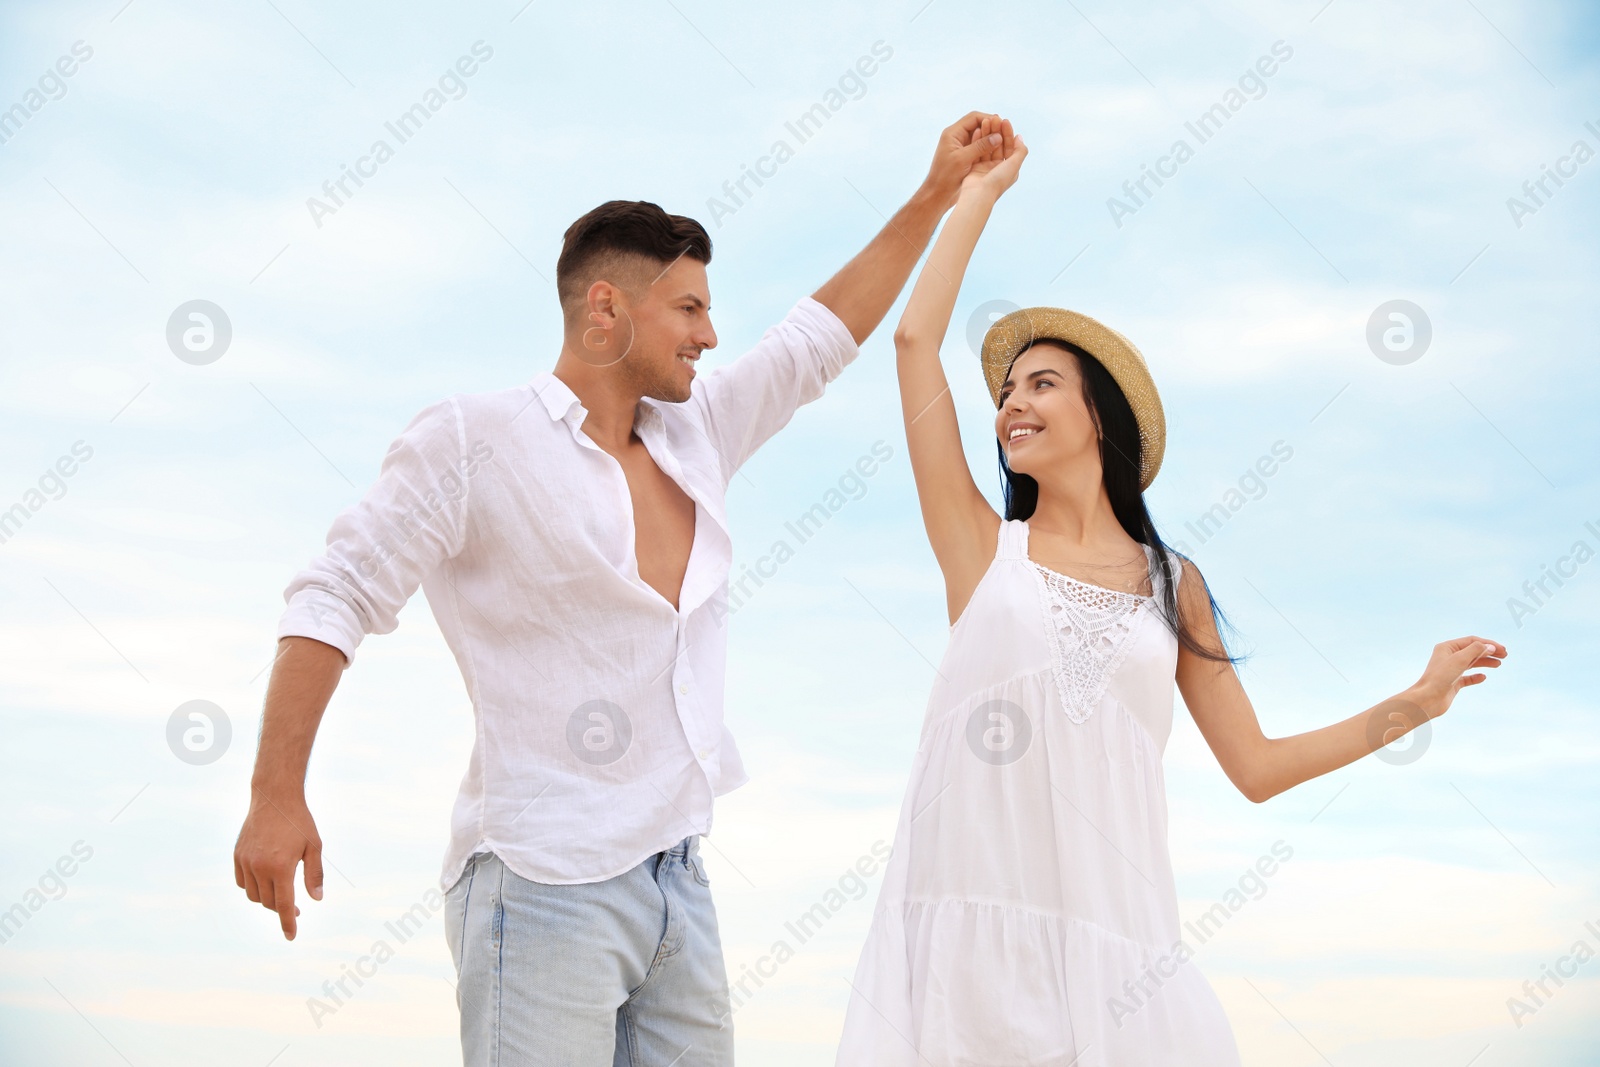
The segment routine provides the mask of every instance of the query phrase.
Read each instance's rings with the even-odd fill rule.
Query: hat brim
[[[1061,308],[1035,307],[1015,310],[996,321],[985,334],[981,349],[980,360],[992,400],[998,410],[1000,390],[1016,357],[1030,345],[1041,340],[1063,341],[1078,347],[1104,365],[1124,393],[1135,416],[1141,440],[1141,492],[1152,483],[1162,464],[1166,433],[1165,418],[1159,395],[1142,354],[1125,336],[1088,316]]]

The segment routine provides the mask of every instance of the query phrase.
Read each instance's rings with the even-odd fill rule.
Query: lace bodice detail
[[[1088,719],[1105,690],[1110,678],[1122,664],[1132,643],[1134,615],[1150,598],[1085,583],[1027,560],[1028,568],[1036,574],[1053,675],[1065,713],[1076,724]]]

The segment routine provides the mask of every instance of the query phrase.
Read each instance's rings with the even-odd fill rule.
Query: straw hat
[[[1142,445],[1141,492],[1149,486],[1159,470],[1163,457],[1166,431],[1164,413],[1155,384],[1138,349],[1122,334],[1083,314],[1055,307],[1037,307],[1014,310],[993,323],[983,338],[980,358],[991,397],[998,410],[1000,390],[1016,357],[1033,341],[1054,339],[1078,346],[1103,364],[1125,394],[1137,422]]]

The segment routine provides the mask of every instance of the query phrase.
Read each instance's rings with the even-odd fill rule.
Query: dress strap
[[[1002,519],[998,532],[996,560],[1022,560],[1027,558],[1027,538],[1028,528],[1024,520],[1008,520]]]

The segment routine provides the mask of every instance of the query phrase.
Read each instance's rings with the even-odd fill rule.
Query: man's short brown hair
[[[711,259],[711,239],[701,224],[685,216],[669,214],[651,202],[611,200],[593,209],[568,226],[556,268],[556,283],[565,321],[574,323],[582,311],[589,287],[597,280],[610,281],[634,298],[679,257],[687,256],[707,265]]]

